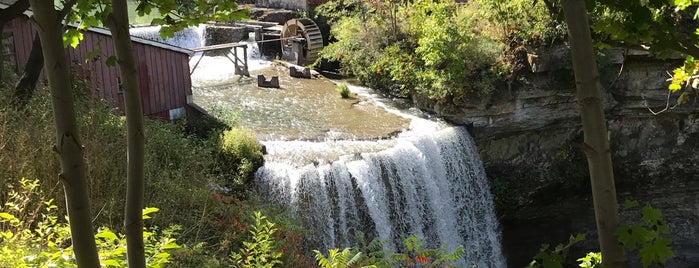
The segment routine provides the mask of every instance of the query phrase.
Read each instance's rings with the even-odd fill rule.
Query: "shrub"
[[[259,210],[254,213],[254,224],[251,228],[250,232],[252,241],[247,241],[243,242],[244,247],[238,252],[231,252],[231,259],[236,267],[251,268],[262,267],[267,268],[271,268],[278,264],[282,264],[280,259],[282,255],[278,242],[274,240],[273,235],[278,230],[273,223],[268,220]]]
[[[257,140],[253,132],[245,129],[235,127],[220,134],[219,142],[219,149],[218,153],[219,157],[217,168],[224,177],[226,187],[230,187],[233,192],[242,194],[246,185],[251,182],[254,177],[254,173],[259,167],[263,165],[263,157],[262,146]]]
[[[495,87],[495,81],[504,77],[507,67],[502,61],[504,46],[487,36],[479,36],[476,12],[472,6],[459,4],[452,1],[423,1],[398,4],[388,1],[377,1],[373,5],[366,3],[350,3],[345,8],[349,10],[374,10],[382,12],[350,12],[350,17],[338,18],[332,29],[332,34],[337,41],[324,48],[320,53],[323,58],[340,61],[343,72],[355,75],[362,83],[390,95],[403,97],[413,95],[441,102],[478,95],[487,96]],[[338,4],[333,0],[319,7],[318,12],[326,12],[338,9]]]
[[[70,242],[70,226],[58,217],[57,208],[52,199],[48,199],[40,188],[38,180],[31,180],[21,179],[16,187],[11,187],[5,204],[0,212],[0,224],[2,228],[0,234],[0,267],[75,267],[75,259]],[[179,227],[172,227],[163,231],[153,228],[144,228],[144,244],[147,267],[160,267],[169,262],[171,249],[179,248],[174,237]],[[106,267],[126,267],[126,240],[124,235],[112,232],[108,227],[101,227],[95,236],[101,261]],[[151,213],[158,212],[157,208],[148,208],[143,211],[143,218],[147,219]]]
[[[347,84],[348,83],[341,82],[343,83],[338,84],[336,88],[335,89],[340,95],[343,99],[350,98],[351,94],[351,93]]]

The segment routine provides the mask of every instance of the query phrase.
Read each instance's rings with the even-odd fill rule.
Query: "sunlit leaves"
[[[77,29],[71,28],[64,33],[63,38],[63,46],[66,47],[70,46],[74,48],[76,47],[83,38],[83,34]]]
[[[0,211],[0,221],[3,225],[3,229],[0,233],[0,267],[76,267],[74,253],[70,240],[70,228],[66,221],[59,221],[56,212],[57,207],[51,199],[43,201],[45,196],[38,186],[38,180],[31,180],[21,179],[19,190],[10,190],[7,201]],[[155,228],[144,228],[144,241],[147,260],[147,267],[162,267],[169,262],[170,255],[169,250],[180,248],[173,237],[180,228],[175,226],[161,231]],[[126,242],[124,235],[116,233],[104,227],[98,230],[95,239],[102,264],[106,267],[126,267]],[[145,208],[144,215],[155,213],[158,209],[152,208]]]

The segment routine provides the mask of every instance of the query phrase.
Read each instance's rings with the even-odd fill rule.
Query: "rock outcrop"
[[[582,232],[588,234],[588,240],[571,252],[571,256],[582,256],[586,251],[596,250],[595,225],[586,159],[580,148],[583,138],[576,101],[574,79],[571,71],[552,63],[560,69],[528,74],[509,90],[503,90],[488,100],[470,101],[461,100],[446,104],[416,101],[421,108],[433,111],[455,124],[467,125],[477,144],[488,175],[491,180],[503,229],[503,241],[509,267],[524,267],[543,244],[565,243],[571,234]],[[619,201],[630,199],[661,209],[672,234],[672,246],[677,256],[671,260],[667,267],[699,267],[699,149],[699,109],[694,100],[654,116],[648,109],[661,110],[669,103],[672,108],[677,98],[675,93],[668,97],[666,72],[678,66],[678,61],[661,61],[642,56],[629,56],[620,64],[611,64],[601,68],[610,140]],[[622,218],[626,221],[639,220],[641,215],[631,211],[622,211]],[[632,266],[640,266],[637,259],[631,259]]]

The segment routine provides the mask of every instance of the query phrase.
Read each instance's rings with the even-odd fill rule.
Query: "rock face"
[[[433,111],[455,124],[467,125],[477,144],[494,191],[503,233],[503,244],[509,267],[523,267],[530,261],[543,243],[554,244],[566,242],[571,233],[587,233],[587,240],[580,246],[572,250],[569,256],[582,256],[589,251],[597,251],[594,217],[586,159],[580,148],[583,138],[576,101],[574,79],[571,70],[553,68],[545,72],[532,73],[517,82],[509,91],[505,89],[489,100],[469,101],[461,100],[446,104],[416,101],[421,108]],[[674,106],[677,95],[667,96],[667,72],[680,64],[676,61],[662,61],[641,57],[628,56],[623,66],[615,63],[601,68],[609,133],[619,202],[629,199],[661,209],[672,234],[672,247],[677,257],[668,262],[668,267],[699,267],[699,150],[695,150],[699,144],[699,111],[694,101],[654,116],[647,108],[658,111],[665,107],[669,99],[669,106]],[[640,220],[640,211],[622,211],[622,221],[629,222]],[[640,266],[637,258],[630,257],[632,267]]]
[[[248,39],[249,31],[244,27],[237,27],[222,25],[207,25],[206,30],[206,45],[213,45],[238,42]]]

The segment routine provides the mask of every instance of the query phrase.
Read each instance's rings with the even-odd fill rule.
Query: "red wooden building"
[[[133,48],[136,60],[144,114],[149,117],[170,120],[184,118],[187,104],[192,102],[191,80],[189,64],[190,50],[139,38],[132,37]],[[106,66],[106,59],[116,54],[110,33],[107,29],[92,28],[83,32],[84,38],[76,48],[67,47],[66,56],[71,66],[72,73],[77,77],[87,79],[93,86],[93,95],[97,97],[108,101],[117,107],[123,107],[123,92],[120,88],[120,81],[119,68],[115,66]],[[26,16],[21,16],[5,25],[2,36],[3,43],[2,50],[7,60],[13,64],[15,70],[22,70],[28,58],[35,30]],[[0,8],[8,7],[0,2]],[[100,53],[94,54],[95,50]]]

